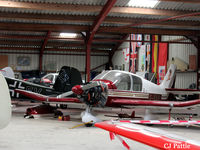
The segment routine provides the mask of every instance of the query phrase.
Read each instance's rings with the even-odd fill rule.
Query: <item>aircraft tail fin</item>
[[[6,67],[0,70],[0,71],[3,75],[4,76],[12,78],[16,78],[15,77],[14,73],[11,67]]]
[[[171,88],[175,79],[175,77],[176,65],[172,64],[171,64],[164,78],[164,79],[160,85],[161,87],[166,88]]]
[[[63,66],[60,71],[58,76],[53,87],[56,91],[60,92],[64,92],[71,91],[72,87],[76,85],[80,85],[82,84],[82,80],[80,72],[76,69],[72,67],[64,66]]]
[[[9,123],[11,116],[11,100],[9,92],[7,83],[3,75],[0,72],[0,94],[1,98],[0,103],[0,129],[4,127]]]

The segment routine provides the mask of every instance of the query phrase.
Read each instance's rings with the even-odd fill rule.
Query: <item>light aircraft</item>
[[[115,107],[138,106],[168,107],[170,111],[174,107],[188,107],[200,104],[200,100],[199,99],[187,101],[173,101],[168,98],[170,93],[173,94],[178,94],[181,92],[183,95],[188,94],[200,94],[199,90],[181,89],[171,89],[173,83],[175,78],[175,74],[176,66],[172,64],[169,68],[167,73],[163,81],[159,86],[135,74],[128,72],[116,70],[112,70],[103,72],[96,77],[90,82],[84,85],[77,85],[72,88],[72,91],[66,92],[55,97],[50,96],[46,96],[32,92],[18,89],[17,92],[21,94],[31,98],[48,104],[53,103],[68,103],[70,102],[75,103],[79,103],[81,102],[87,105],[86,111],[82,113],[82,122],[88,122],[92,121],[95,122],[99,121],[96,117],[91,114],[91,108],[96,106],[107,107]],[[36,108],[30,108],[28,113],[31,115],[35,114],[36,115],[39,110]],[[73,94],[77,94],[76,98],[69,97]]]
[[[0,72],[0,97],[1,95],[0,104],[0,129],[1,129],[7,126],[10,120],[11,116],[11,100],[7,84],[5,79],[3,75]]]
[[[78,84],[82,84],[81,75],[79,71],[73,67],[63,66],[60,71],[57,79],[55,83],[52,88],[44,86],[37,84],[31,83],[23,80],[15,79],[13,70],[9,67],[7,67],[1,70],[1,71],[5,78],[9,87],[10,94],[12,98],[22,98],[22,96],[18,93],[15,92],[15,89],[21,89],[29,91],[33,91],[33,92],[45,95],[56,95],[60,94],[64,92],[70,91],[73,86]]]
[[[173,150],[185,149],[192,150],[200,150],[200,142],[192,140],[191,140],[181,137],[171,134],[162,130],[157,129],[144,126],[142,126],[131,123],[131,121],[107,121],[105,122],[95,123],[95,126],[105,130],[109,131],[111,140],[113,140],[115,136],[120,140],[124,147],[130,150],[130,147],[119,135],[123,136],[132,140],[137,141],[146,145],[153,147],[157,149],[168,150],[168,149]],[[198,125],[200,122],[199,120]]]

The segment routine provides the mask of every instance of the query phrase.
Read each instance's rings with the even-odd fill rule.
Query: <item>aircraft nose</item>
[[[72,92],[78,95],[81,95],[83,93],[83,89],[82,89],[81,85],[77,85],[72,88]]]

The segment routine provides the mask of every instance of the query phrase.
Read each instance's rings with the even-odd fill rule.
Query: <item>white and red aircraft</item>
[[[8,87],[5,79],[3,75],[0,72],[0,94],[1,98],[0,103],[0,129],[3,128],[8,125],[9,122],[11,117],[11,100]]]
[[[196,105],[200,103],[200,99],[198,99],[187,101],[174,101],[169,99],[169,94],[180,94],[180,91],[184,95],[196,94],[200,94],[200,90],[182,89],[171,89],[173,83],[175,78],[175,72],[176,68],[175,65],[171,65],[169,68],[167,73],[163,81],[159,86],[135,74],[128,72],[116,70],[105,71],[100,74],[87,84],[83,85],[77,85],[72,88],[72,91],[67,92],[57,96],[57,97],[46,96],[32,92],[18,89],[16,91],[21,94],[29,97],[36,100],[47,103],[66,103],[73,102],[78,103],[82,102],[88,105],[85,113],[83,113],[82,118],[82,122],[87,122],[91,121],[96,122],[95,117],[90,114],[90,107],[98,106],[107,107],[113,107],[136,106],[155,106],[172,108],[175,107],[187,107]],[[37,108],[31,109],[29,109],[29,114],[33,113],[37,114]],[[77,98],[71,97],[69,96],[73,94],[77,94]]]

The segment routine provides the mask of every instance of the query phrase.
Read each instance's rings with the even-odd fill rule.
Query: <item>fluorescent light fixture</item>
[[[131,0],[128,2],[128,6],[135,7],[144,7],[153,8],[160,2],[157,0]]]
[[[75,33],[60,33],[60,37],[64,37],[73,38],[77,36],[77,34]]]

